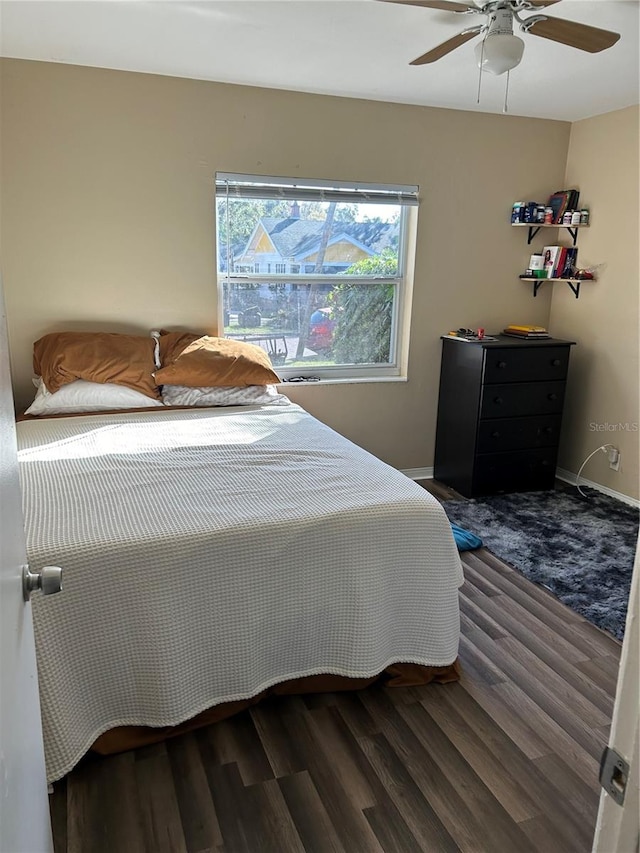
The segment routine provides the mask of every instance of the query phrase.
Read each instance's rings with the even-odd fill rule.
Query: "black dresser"
[[[496,341],[470,342],[443,337],[434,470],[434,478],[468,497],[507,492],[549,489],[553,487],[565,389],[571,346],[576,342],[554,339],[524,340],[501,335]]]

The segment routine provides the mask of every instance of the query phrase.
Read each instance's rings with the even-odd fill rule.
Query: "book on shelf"
[[[566,249],[566,254],[561,268],[558,273],[558,277],[563,278],[572,278],[577,267],[578,247],[570,247]]]
[[[560,262],[561,255],[563,247],[555,245],[557,246],[545,246],[543,249],[543,260],[544,268],[547,274],[546,278],[552,278],[556,277],[556,271]]]
[[[546,277],[551,279],[564,278],[572,278],[574,272],[577,267],[578,247],[550,246],[545,246],[543,250],[543,260]],[[522,277],[533,277],[526,275]]]
[[[563,190],[554,192],[550,197],[546,205],[552,208],[553,214],[553,224],[559,225],[562,224],[562,220],[564,213],[568,210],[575,211],[578,207],[580,194],[578,190],[573,189],[569,190]]]

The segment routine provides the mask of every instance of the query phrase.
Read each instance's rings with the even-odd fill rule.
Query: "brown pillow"
[[[161,368],[155,372],[155,380],[158,385],[180,385],[188,387],[238,387],[279,383],[280,379],[273,370],[268,354],[256,345],[231,339],[208,336],[197,336],[191,333],[169,332],[159,338]]]
[[[161,399],[153,375],[155,369],[154,354],[155,342],[151,337],[105,333],[61,332],[46,335],[34,344],[33,364],[35,373],[41,376],[48,391],[53,394],[63,386],[78,379],[99,383],[111,383],[121,385],[138,391],[153,399]]]

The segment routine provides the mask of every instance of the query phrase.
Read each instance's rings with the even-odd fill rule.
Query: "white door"
[[[24,531],[18,469],[13,399],[11,388],[3,287],[0,278],[0,851],[8,853],[49,853],[53,850],[46,779],[31,606],[23,601],[21,572],[26,560]]]
[[[640,568],[640,543],[639,539],[634,566],[614,710],[609,745],[630,768],[620,780],[627,782],[622,806],[603,789],[601,793],[599,811],[593,848],[594,853],[638,853],[640,840],[639,815],[640,810],[639,781],[640,770],[638,748],[640,713],[640,632],[639,628]]]

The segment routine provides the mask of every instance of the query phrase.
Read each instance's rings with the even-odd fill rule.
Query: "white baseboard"
[[[640,508],[640,500],[608,488],[585,478],[581,476],[580,481],[580,485],[597,490],[615,499],[635,507]],[[434,473],[433,467],[407,469],[402,471],[406,476],[413,480],[417,481],[425,479],[433,479]],[[575,474],[559,467],[556,471],[557,478],[572,485],[576,485],[576,474]]]
[[[615,499],[637,508],[640,507],[640,500],[631,497],[589,480],[581,476],[579,485],[597,490]],[[556,468],[556,475],[557,478],[572,485],[576,485],[577,479],[576,474],[561,468]]]
[[[407,469],[402,471],[405,475],[411,479],[416,481],[426,479],[432,479],[434,474],[434,467],[425,467],[423,468],[417,468]]]

